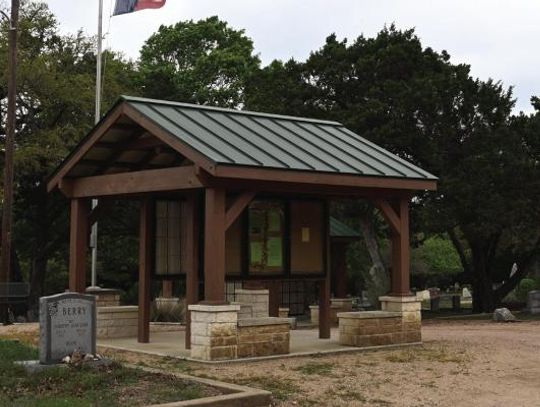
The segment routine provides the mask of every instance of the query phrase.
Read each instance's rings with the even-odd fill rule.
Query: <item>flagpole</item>
[[[98,22],[97,45],[96,81],[95,96],[95,125],[99,122],[101,115],[101,99],[102,55],[102,27],[103,5],[103,0],[98,0],[99,2]],[[91,231],[91,287],[93,288],[97,287],[97,247],[98,225],[96,221],[92,226]],[[92,199],[92,208],[96,207],[98,203],[98,199]]]

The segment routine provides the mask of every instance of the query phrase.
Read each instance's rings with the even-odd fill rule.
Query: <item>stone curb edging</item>
[[[139,369],[149,373],[157,373],[171,375],[177,378],[192,382],[201,384],[219,389],[226,394],[197,399],[151,405],[146,407],[258,407],[269,406],[271,402],[271,392],[264,390],[252,388],[245,386],[228,383],[211,379],[201,378],[180,373],[164,371],[159,369],[150,368],[129,364],[125,364],[126,368]]]
[[[363,347],[344,347],[337,349],[325,350],[312,352],[308,351],[277,355],[254,357],[215,361],[206,361],[187,357],[166,355],[165,353],[149,351],[139,351],[119,346],[103,345],[98,345],[100,353],[107,350],[117,351],[135,354],[145,354],[153,356],[164,357],[187,361],[191,363],[205,365],[223,365],[241,363],[261,362],[270,360],[294,358],[300,357],[319,356],[346,353],[358,353],[370,351],[398,349],[407,347],[423,345],[423,342],[406,343],[383,345]]]

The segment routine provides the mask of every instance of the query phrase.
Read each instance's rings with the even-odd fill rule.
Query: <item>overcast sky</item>
[[[137,58],[142,43],[162,24],[172,24],[180,20],[205,18],[216,14],[234,27],[245,29],[248,36],[253,39],[256,51],[265,65],[273,59],[305,59],[310,51],[321,47],[326,37],[334,31],[340,38],[346,37],[352,39],[361,34],[372,37],[386,24],[394,23],[403,29],[415,27],[423,45],[450,52],[453,63],[464,62],[470,64],[474,75],[482,79],[492,78],[503,81],[506,86],[514,85],[517,102],[516,111],[531,111],[529,100],[532,95],[540,95],[540,0],[300,0],[168,0],[165,6],[158,10],[146,10],[109,18],[115,0],[104,0],[104,32],[108,31],[106,46],[124,52],[128,57]],[[98,0],[47,0],[48,4],[59,20],[63,32],[74,32],[81,28],[89,34],[96,34]]]

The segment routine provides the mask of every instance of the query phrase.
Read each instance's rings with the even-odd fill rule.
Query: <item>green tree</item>
[[[235,30],[216,17],[212,17],[199,21],[183,21],[171,26],[160,26],[159,30],[148,39],[141,49],[139,65],[140,83],[144,96],[149,97],[228,107],[237,107],[243,103],[245,84],[250,76],[259,66],[259,58],[253,54],[253,42],[245,35],[243,30]]]
[[[427,233],[448,233],[459,254],[465,274],[472,284],[475,310],[490,311],[515,285],[539,252],[538,235],[539,211],[538,204],[538,159],[531,158],[530,150],[538,147],[537,141],[530,133],[531,119],[526,117],[516,122],[511,113],[514,103],[511,90],[492,80],[482,81],[472,78],[469,65],[454,65],[445,51],[439,53],[423,46],[413,30],[399,31],[392,26],[384,29],[374,38],[359,37],[349,45],[348,40],[338,41],[335,35],[328,37],[323,47],[311,54],[307,61],[294,64],[294,69],[285,69],[284,65],[276,62],[257,75],[267,82],[266,87],[249,86],[246,93],[247,108],[302,114],[341,121],[356,132],[440,177],[438,192],[419,194],[413,202],[413,230],[421,230]],[[512,279],[499,277],[497,269],[501,267],[509,272],[514,260],[522,270]],[[286,100],[274,90],[291,84]],[[504,281],[504,285],[494,288],[494,284]],[[502,256],[509,252],[512,256]]]
[[[44,180],[47,176],[61,161],[93,125],[95,68],[94,40],[86,37],[80,32],[72,36],[61,35],[55,18],[44,2],[24,1],[21,10],[18,62],[18,115],[16,139],[15,173],[14,242],[22,265],[31,287],[31,306],[35,308],[37,298],[44,292],[49,269],[66,276],[68,232],[68,201],[59,194],[47,194]],[[106,53],[104,107],[112,103],[119,93],[131,89],[133,66],[115,54]],[[3,24],[0,36],[0,55],[5,54],[7,26]],[[6,80],[3,76],[0,83],[0,100],[6,95]],[[5,72],[5,58],[0,58],[0,71]],[[51,287],[56,291],[63,289],[67,280],[63,280],[62,286]],[[60,282],[51,278],[51,282]]]

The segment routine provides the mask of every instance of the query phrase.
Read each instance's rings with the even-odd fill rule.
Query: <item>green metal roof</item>
[[[429,180],[437,180],[435,176],[404,160],[347,129],[341,124],[336,122],[227,109],[166,101],[123,96],[122,100],[140,113],[188,146],[218,165],[229,165],[348,174],[369,176]]]
[[[347,225],[338,220],[334,217],[330,217],[330,237],[355,238],[360,238],[360,233]]]

